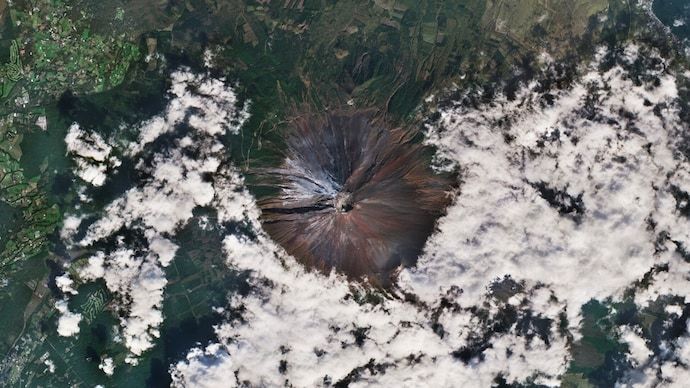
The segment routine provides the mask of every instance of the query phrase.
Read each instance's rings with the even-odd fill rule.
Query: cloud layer
[[[139,141],[127,146],[123,153],[134,159],[143,179],[112,203],[92,223],[81,213],[68,218],[62,236],[70,241],[81,225],[87,232],[73,244],[95,251],[78,272],[81,282],[103,278],[125,313],[120,323],[131,362],[154,345],[163,316],[161,310],[166,281],[163,270],[176,256],[175,232],[190,220],[195,207],[215,208],[219,227],[231,225],[223,243],[229,267],[248,273],[249,293],[229,295],[227,304],[216,309],[225,319],[216,328],[217,341],[190,350],[186,358],[170,367],[175,386],[280,385],[325,386],[341,382],[356,386],[451,386],[461,380],[471,386],[488,386],[498,381],[557,385],[571,360],[570,346],[579,336],[581,306],[591,300],[618,300],[627,292],[643,307],[666,295],[689,296],[688,263],[683,257],[690,240],[687,218],[690,186],[689,165],[678,144],[687,129],[678,116],[679,76],[664,66],[648,66],[641,77],[630,70],[637,61],[656,57],[654,52],[633,47],[623,52],[612,66],[602,66],[610,53],[601,51],[592,63],[582,68],[577,82],[563,90],[544,86],[540,79],[525,87],[512,99],[499,95],[489,103],[478,103],[471,92],[443,107],[438,118],[428,124],[428,143],[438,148],[437,166],[460,170],[460,192],[428,243],[416,267],[401,271],[397,288],[387,294],[361,287],[340,275],[308,271],[262,231],[257,204],[244,186],[242,176],[227,158],[218,135],[236,132],[248,115],[236,106],[233,90],[221,81],[183,71],[173,73],[169,107],[164,113],[141,124]],[[685,336],[668,343],[675,357],[658,358],[637,329],[623,325],[616,334],[627,345],[634,369],[621,383],[652,385],[658,380],[682,381],[689,347]],[[62,303],[61,334],[75,334],[73,316]],[[75,286],[66,277],[59,281],[67,293]],[[165,137],[173,139],[164,148],[157,144]]]
[[[690,236],[672,187],[689,188],[687,159],[678,153],[678,133],[685,129],[678,118],[676,74],[651,68],[642,81],[631,76],[627,68],[638,60],[639,50],[635,47],[625,51],[616,67],[600,68],[606,54],[603,50],[574,85],[564,90],[545,90],[539,82],[526,86],[513,101],[501,95],[486,104],[470,104],[471,95],[440,111],[440,118],[429,126],[428,142],[438,148],[438,165],[460,168],[462,191],[434,234],[416,268],[405,270],[400,277],[400,293],[378,299],[335,274],[328,277],[306,272],[259,230],[255,236],[229,236],[224,240],[230,266],[251,272],[252,291],[247,296],[231,296],[226,322],[217,328],[219,343],[192,350],[186,359],[173,367],[174,383],[181,386],[228,384],[319,386],[343,381],[355,385],[451,386],[461,380],[472,386],[487,386],[497,381],[558,385],[571,357],[569,345],[579,337],[580,307],[591,299],[608,300],[621,298],[624,291],[632,289],[641,305],[669,293],[686,295],[688,266],[676,249],[659,249],[660,234],[669,245],[685,244]],[[623,330],[619,333],[633,359],[643,359],[649,353],[635,331]],[[674,269],[648,278],[644,288],[638,284],[650,271],[665,264]],[[235,214],[256,214],[252,203],[245,200],[246,211]],[[244,221],[258,228],[255,218]]]
[[[82,282],[103,279],[108,289],[117,296],[123,339],[131,354],[128,362],[137,363],[136,357],[152,347],[159,334],[158,328],[163,321],[162,306],[164,289],[167,282],[163,268],[171,263],[179,246],[173,242],[176,231],[191,219],[194,208],[211,205],[216,195],[212,177],[220,171],[223,147],[218,137],[228,132],[236,132],[246,118],[246,112],[236,107],[237,100],[231,88],[221,80],[193,74],[183,68],[171,75],[170,101],[164,113],[143,123],[139,129],[139,139],[124,148],[123,153],[135,162],[137,171],[143,178],[122,196],[106,206],[96,220],[84,225],[85,215],[67,216],[61,236],[71,240],[79,226],[86,226],[85,237],[67,243],[97,251],[77,271]],[[97,161],[105,159],[111,150],[97,134],[83,132],[76,123],[71,128],[66,140],[77,161],[86,158]],[[164,135],[174,133],[171,146],[153,147],[152,143]],[[95,179],[84,179],[96,186],[104,184],[106,177],[100,175]],[[70,279],[62,279],[60,284],[67,284]]]

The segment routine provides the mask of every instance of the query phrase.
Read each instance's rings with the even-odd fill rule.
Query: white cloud
[[[78,292],[73,288],[74,282],[67,273],[62,275],[55,278],[56,285],[63,293],[68,294],[77,294]]]
[[[663,363],[660,368],[662,374],[661,379],[663,382],[659,385],[668,387],[677,386],[685,386],[690,379],[690,336],[687,335],[680,338],[676,343],[676,349],[675,353],[677,358],[668,362]]]
[[[429,127],[429,143],[439,147],[439,157],[462,169],[462,192],[439,225],[439,232],[431,238],[417,267],[402,272],[401,284],[427,301],[436,300],[439,292],[456,285],[464,290],[459,302],[466,307],[475,304],[491,280],[508,275],[531,284],[546,283],[559,300],[565,301],[571,329],[577,331],[581,306],[589,300],[621,296],[623,291],[656,265],[668,260],[679,262],[679,257],[661,257],[655,253],[657,231],[649,229],[649,215],[659,222],[684,223],[675,210],[661,206],[669,186],[666,176],[679,174],[671,133],[679,125],[674,100],[677,94],[673,75],[662,76],[660,87],[635,86],[618,66],[600,75],[594,66],[571,90],[559,92],[553,106],[540,108],[539,95],[527,90],[513,102],[502,98],[477,109],[459,106],[442,111],[439,124]],[[595,96],[596,119],[590,121],[583,112],[588,93]],[[561,196],[562,205],[549,205],[547,192],[540,194],[540,186]],[[687,226],[667,230],[674,236],[684,237]],[[654,104],[667,104],[660,118],[653,113]],[[635,120],[627,120],[621,112],[631,111]],[[570,205],[577,201],[583,202],[579,211]]]
[[[47,119],[47,117],[45,116],[41,116],[39,117],[38,117],[35,123],[35,125],[42,129],[40,130],[46,131],[48,126]]]
[[[424,308],[396,299],[386,299],[379,305],[361,304],[354,297],[353,290],[365,292],[336,274],[325,277],[318,273],[307,272],[261,233],[256,240],[231,235],[225,238],[224,244],[231,266],[253,272],[252,282],[255,291],[244,297],[234,296],[231,301],[231,310],[244,312],[243,321],[233,320],[219,326],[216,331],[224,346],[222,352],[215,343],[212,349],[196,349],[173,368],[176,384],[192,386],[215,386],[236,374],[239,381],[248,381],[255,385],[282,385],[286,380],[297,386],[315,386],[327,379],[335,383],[372,360],[388,366],[385,373],[372,375],[363,370],[360,383],[382,385],[405,381],[412,385],[446,386],[455,381],[476,381],[478,386],[487,386],[500,373],[509,381],[520,381],[535,376],[538,382],[555,385],[557,375],[564,373],[566,342],[551,331],[552,342],[548,345],[539,339],[528,340],[513,328],[508,333],[497,335],[489,341],[489,347],[483,354],[485,361],[466,365],[450,354],[469,343],[472,335],[481,330],[482,323],[468,311],[441,311],[439,320],[448,332],[443,339],[433,331],[432,308]],[[365,338],[359,346],[354,334],[358,328],[365,328]],[[547,304],[551,303],[536,290],[530,299]],[[281,361],[285,366],[284,372],[280,372]],[[522,308],[534,308],[530,302]],[[411,363],[409,357],[420,360]]]
[[[639,332],[627,326],[620,327],[620,337],[622,342],[628,345],[629,351],[629,357],[634,366],[638,366],[643,364],[654,354],[649,348],[646,341]]]
[[[648,353],[644,339],[640,338],[635,334],[631,335],[629,330],[623,330],[623,339],[629,346],[634,368],[626,372],[622,378],[616,383],[616,387],[650,388],[655,387],[685,387],[690,376],[690,337],[687,331],[675,341],[662,341],[660,355],[654,356]],[[647,360],[641,363],[640,360]]]
[[[95,186],[103,186],[107,177],[107,173],[120,165],[119,159],[114,156],[110,156],[113,149],[99,134],[83,130],[77,123],[72,123],[65,138],[68,152],[73,158],[76,165],[75,174],[85,181]]]
[[[221,345],[217,344],[213,344],[204,349],[195,348],[190,351],[187,356],[188,363],[180,362],[173,372],[173,380],[180,384],[184,381],[187,387],[204,388],[215,388],[221,386],[231,386],[234,382],[234,365],[230,357]]]
[[[109,357],[104,357],[101,361],[99,365],[99,369],[103,371],[106,375],[111,376],[114,374],[114,370],[115,370],[113,359]]]
[[[52,374],[53,373],[55,372],[56,367],[54,362],[50,359],[46,359],[44,362],[44,366],[45,364],[47,368],[48,366],[48,372]]]
[[[461,193],[438,226],[416,268],[401,271],[398,290],[366,300],[369,291],[337,275],[307,271],[261,231],[258,210],[239,173],[227,160],[217,135],[236,131],[247,112],[235,109],[236,97],[222,82],[183,71],[174,74],[169,105],[164,113],[142,124],[138,141],[126,147],[128,156],[147,160],[136,165],[144,179],[106,207],[100,218],[88,227],[85,238],[77,243],[87,248],[115,239],[114,247],[95,253],[79,273],[84,280],[103,278],[120,303],[122,334],[132,362],[153,345],[163,318],[161,308],[166,281],[163,269],[176,255],[175,233],[191,219],[194,208],[209,205],[217,210],[219,222],[240,222],[254,231],[253,237],[237,234],[225,236],[224,247],[230,267],[249,273],[249,295],[232,295],[226,307],[216,310],[227,319],[216,327],[218,342],[191,350],[185,359],[170,367],[176,386],[278,385],[315,386],[350,378],[352,386],[376,385],[447,386],[461,381],[470,386],[488,386],[499,376],[509,382],[528,382],[556,387],[570,360],[568,335],[578,336],[581,306],[591,299],[615,299],[657,265],[672,268],[649,277],[649,286],[636,291],[635,301],[643,305],[665,294],[688,295],[687,264],[674,250],[672,241],[690,242],[690,227],[678,210],[670,186],[690,189],[687,163],[676,158],[676,134],[683,129],[677,119],[676,86],[673,75],[661,74],[659,86],[635,85],[619,66],[600,74],[594,63],[571,89],[555,92],[554,104],[542,106],[536,83],[525,88],[514,102],[502,97],[478,107],[451,106],[442,111],[439,123],[430,125],[428,142],[439,148],[438,159],[461,169]],[[630,357],[643,367],[650,354],[640,334],[622,327],[622,340],[630,345]],[[162,133],[170,133],[182,122],[192,128],[169,148],[158,152],[151,145]],[[685,369],[664,363],[669,381],[678,381]],[[126,244],[121,230],[145,240],[144,248]],[[667,250],[657,251],[660,232],[668,233]],[[561,313],[568,318],[567,336],[558,330]],[[67,236],[80,225],[65,226]],[[643,54],[631,49],[628,58]],[[657,103],[662,115],[653,114]],[[683,341],[677,343],[682,358]]]
[[[149,248],[158,256],[158,260],[163,267],[168,266],[172,261],[179,247],[171,241],[152,232],[149,232]]]
[[[99,278],[103,278],[105,274],[105,270],[104,266],[105,260],[105,254],[102,252],[98,252],[94,255],[89,257],[86,265],[79,269],[79,276],[84,280],[95,280]]]
[[[669,305],[665,307],[665,311],[670,314],[672,314],[680,317],[682,315],[683,307],[679,305]]]
[[[397,294],[372,304],[355,297],[366,291],[335,274],[328,276],[306,271],[265,236],[256,222],[256,207],[241,186],[241,178],[228,178],[227,200],[214,202],[226,219],[244,220],[256,229],[256,237],[226,236],[224,245],[231,268],[249,271],[252,290],[247,296],[232,295],[226,322],[217,327],[218,343],[191,350],[186,359],[171,367],[176,386],[275,385],[316,386],[350,377],[352,386],[448,386],[462,382],[466,386],[490,386],[498,375],[508,381],[558,386],[570,359],[568,340],[557,329],[560,314],[566,313],[569,334],[578,337],[581,305],[592,299],[618,298],[657,265],[668,264],[679,268],[652,276],[650,288],[638,291],[638,300],[650,300],[663,293],[686,292],[685,264],[675,251],[656,252],[657,237],[662,230],[685,242],[688,227],[668,193],[670,182],[682,180],[688,167],[675,157],[675,132],[680,130],[675,102],[677,93],[674,75],[661,74],[659,86],[636,86],[619,66],[600,74],[595,62],[572,88],[555,93],[554,106],[541,106],[535,83],[527,88],[513,102],[502,97],[479,107],[452,106],[442,111],[439,123],[429,126],[429,143],[439,148],[438,159],[461,168],[461,193],[440,223],[417,267],[403,270],[398,283],[406,295]],[[643,337],[625,327],[621,338],[630,345],[630,357],[642,366],[651,355]],[[518,285],[504,302],[491,286],[508,275]],[[551,323],[545,337],[525,317],[529,314]],[[493,328],[505,319],[504,311],[514,311],[520,324],[509,320],[505,329]],[[452,353],[468,348],[466,363]],[[628,59],[640,54],[637,49],[629,49]],[[658,103],[662,113],[659,117],[652,111]],[[686,373],[684,367],[668,373]],[[677,271],[678,277],[663,277]],[[589,97],[595,104],[586,106]]]
[[[143,123],[140,129],[139,141],[130,144],[129,151],[132,155],[138,153],[147,145],[163,134],[170,132],[176,125],[185,122],[196,129],[209,135],[219,135],[227,132],[237,133],[242,124],[248,117],[248,105],[241,110],[237,109],[238,100],[233,90],[226,85],[224,79],[213,79],[183,70],[175,72],[171,75],[172,86],[170,91],[171,99],[164,114],[153,118]]]
[[[69,311],[66,300],[61,300],[56,302],[55,306],[58,311],[60,315],[58,319],[58,326],[57,331],[59,335],[67,337],[72,336],[80,332],[79,323],[82,319],[82,315],[78,313],[73,313]]]
[[[102,215],[87,228],[85,237],[75,243],[87,249],[114,240],[116,246],[94,253],[78,271],[81,281],[91,281],[102,278],[119,303],[123,340],[131,354],[126,361],[136,364],[138,356],[151,347],[160,334],[158,328],[163,321],[162,305],[164,289],[167,283],[163,269],[171,263],[179,246],[173,242],[175,232],[190,220],[196,207],[210,205],[216,196],[213,183],[204,176],[218,173],[223,155],[223,148],[217,137],[227,131],[236,132],[246,118],[247,112],[237,109],[234,92],[220,80],[192,74],[184,69],[173,74],[168,106],[163,114],[149,120],[141,126],[139,140],[126,147],[126,154],[134,159],[137,170],[144,178],[122,196],[106,206]],[[86,134],[74,123],[66,139],[70,151],[76,160],[105,161],[114,149],[95,134]],[[190,132],[168,149],[156,150],[146,148],[160,135],[171,132],[180,124],[188,127]],[[71,216],[66,219],[62,235],[71,239],[86,217]],[[136,247],[125,241],[125,233],[130,237],[137,234],[147,242],[140,247]],[[88,173],[84,169],[82,177]],[[104,181],[99,178],[96,183]]]
[[[70,242],[74,236],[77,232],[80,225],[82,221],[81,217],[73,215],[67,215],[63,220],[63,225],[60,234],[61,239],[64,241]]]

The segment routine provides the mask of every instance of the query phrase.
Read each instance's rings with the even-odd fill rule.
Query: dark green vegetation
[[[26,54],[22,59],[25,63],[23,78],[32,81],[25,85],[33,99],[37,97],[49,98],[58,96],[68,89],[78,93],[98,92],[118,85],[123,81],[130,64],[140,57],[139,45],[115,34],[102,35],[94,32],[91,17],[78,6],[72,6],[71,2],[59,0],[26,0],[14,2],[10,10],[9,19],[5,22],[11,24],[17,39],[27,46],[19,48]]]
[[[71,299],[70,308],[84,315],[84,320],[78,341],[57,336],[53,322],[55,315],[51,294],[55,293],[54,285],[35,280],[58,270],[56,262],[45,261],[45,256],[25,262],[27,267],[20,269],[0,295],[0,325],[5,328],[0,339],[0,345],[7,354],[0,363],[0,377],[8,386],[65,386],[106,384],[110,386],[167,386],[169,379],[167,372],[168,366],[184,355],[185,351],[199,342],[211,341],[213,334],[212,325],[219,323],[220,316],[212,312],[211,307],[223,304],[226,293],[243,292],[236,275],[224,269],[220,231],[200,229],[196,218],[177,237],[183,247],[172,265],[165,270],[168,280],[167,295],[163,311],[167,318],[161,329],[161,341],[159,346],[142,358],[136,367],[123,363],[126,352],[113,328],[117,327],[117,318],[105,311],[110,298],[102,283],[81,286],[79,295]],[[104,357],[112,357],[119,369],[115,376],[109,378],[97,367]],[[49,373],[45,360],[55,362],[56,374]]]
[[[200,40],[212,48],[214,64],[226,75],[240,80],[240,87],[252,98],[253,114],[236,159],[257,157],[248,150],[261,149],[267,139],[271,140],[288,119],[306,106],[318,110],[343,108],[350,105],[361,108],[374,108],[394,121],[413,125],[418,113],[415,109],[431,90],[457,85],[484,85],[515,76],[517,66],[527,63],[531,66],[539,53],[553,48],[553,56],[565,55],[587,39],[588,33],[600,28],[595,15],[607,12],[608,5],[605,1],[549,2],[553,5],[545,9],[540,1],[521,1],[516,15],[514,2],[467,0],[449,2],[380,0],[351,2],[321,1],[256,2],[228,1],[215,6],[196,3],[189,15],[206,21],[204,32],[199,32],[195,23],[183,24],[172,32],[175,44],[184,44],[185,40]],[[193,54],[201,57],[203,45]]]
[[[602,304],[596,301],[592,301],[583,307],[582,339],[574,344],[572,349],[573,359],[569,370],[564,379],[564,386],[569,387],[613,386],[621,376],[627,365],[625,354],[626,347],[618,341],[614,334],[619,322],[615,322],[619,319],[613,312],[610,306]]]
[[[60,212],[47,196],[53,172],[47,166],[55,167],[55,156],[63,155],[64,124],[49,113],[59,96],[69,90],[80,94],[100,91],[119,85],[123,80],[131,62],[139,57],[139,44],[113,36],[102,36],[91,32],[87,16],[63,1],[34,0],[14,2],[10,8],[4,1],[0,1],[1,36],[0,49],[8,54],[0,57],[4,63],[0,67],[1,86],[0,107],[0,198],[5,204],[21,211],[22,219],[15,222],[12,230],[0,240],[7,239],[0,252],[0,279],[5,278],[14,270],[15,264],[40,252],[46,248],[47,237],[54,229],[60,219]],[[21,147],[30,142],[32,149],[23,153]]]
[[[628,347],[618,339],[616,328],[625,325],[632,329],[638,329],[642,337],[648,339],[650,348],[656,356],[665,359],[672,357],[673,352],[667,351],[668,344],[682,335],[686,330],[686,321],[690,312],[687,307],[683,308],[680,315],[671,315],[665,310],[668,305],[684,306],[684,299],[677,297],[664,297],[644,308],[635,305],[634,301],[630,299],[618,303],[591,301],[583,307],[582,339],[576,342],[572,348],[573,361],[568,372],[563,378],[563,387],[611,387],[631,366],[626,354]]]
[[[484,88],[488,99],[497,90],[513,91],[532,75],[540,54],[545,51],[556,60],[568,57],[571,67],[601,40],[613,42],[627,38],[636,16],[628,1],[580,0],[459,0],[455,1],[403,0],[348,1],[318,0],[250,1],[238,0],[87,0],[83,1],[45,0],[0,1],[0,282],[0,327],[0,381],[7,386],[55,386],[109,384],[115,386],[164,386],[168,383],[167,368],[193,344],[210,340],[217,317],[209,307],[222,304],[227,293],[241,292],[242,281],[225,267],[217,232],[201,230],[194,221],[176,237],[181,248],[167,272],[168,281],[160,343],[134,366],[124,364],[124,347],[116,341],[117,318],[107,310],[110,296],[101,283],[82,287],[69,308],[85,316],[78,339],[64,339],[56,335],[54,301],[61,296],[53,281],[67,256],[56,232],[64,211],[78,203],[63,141],[67,127],[74,121],[108,136],[132,136],[121,131],[163,109],[168,72],[183,64],[201,72],[207,56],[215,74],[238,82],[238,91],[251,101],[251,118],[239,136],[228,138],[229,152],[237,165],[275,162],[284,124],[303,109],[372,108],[396,124],[416,127],[423,115],[419,108],[431,91],[453,87]],[[622,348],[610,331],[608,308],[593,302],[585,308],[585,333],[566,381],[574,386],[605,385],[611,377],[598,374],[607,363],[618,362]],[[117,197],[131,182],[132,167],[125,163],[106,189],[94,192],[94,210]],[[97,368],[102,357],[111,356],[119,369],[111,381]],[[56,365],[55,374],[49,373],[48,359]]]
[[[690,5],[687,1],[681,0],[654,0],[652,9],[654,13],[664,25],[668,26],[677,37],[686,42],[690,41]]]

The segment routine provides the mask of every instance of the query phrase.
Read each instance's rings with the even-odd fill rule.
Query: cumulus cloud
[[[243,180],[230,167],[215,184],[221,200],[214,202],[222,222],[243,222],[257,233],[253,236],[230,235],[225,238],[224,247],[230,267],[251,272],[252,292],[248,295],[233,295],[228,309],[218,309],[229,314],[227,322],[216,327],[221,342],[190,351],[186,359],[173,366],[174,381],[179,386],[215,386],[236,378],[233,383],[248,382],[257,385],[282,385],[287,382],[296,386],[311,386],[351,379],[352,385],[406,381],[412,384],[448,385],[455,381],[475,381],[488,386],[499,374],[509,381],[533,380],[543,383],[554,382],[565,366],[566,341],[555,333],[556,325],[547,327],[539,337],[528,317],[536,302],[546,314],[539,317],[545,321],[555,321],[561,308],[547,289],[515,290],[509,303],[488,297],[480,298],[490,306],[477,314],[453,305],[458,293],[449,292],[430,306],[407,303],[401,296],[385,298],[378,303],[363,302],[363,297],[368,291],[348,282],[335,272],[329,276],[307,271],[271,241],[261,230],[254,200],[241,185]],[[495,334],[486,329],[479,315],[497,316],[509,309],[529,329],[522,331],[509,323],[506,332]],[[473,355],[471,348],[483,346],[485,351]],[[241,318],[232,318],[237,311],[244,312]],[[441,368],[448,373],[434,373]]]
[[[119,198],[106,206],[103,212],[94,222],[87,224],[85,236],[74,243],[85,248],[99,249],[77,271],[81,280],[88,281],[103,279],[107,287],[117,298],[124,341],[131,354],[126,361],[136,364],[138,356],[151,347],[160,334],[158,328],[163,321],[162,305],[164,290],[167,282],[163,268],[171,263],[179,246],[173,241],[176,231],[190,220],[196,207],[210,205],[216,196],[212,176],[216,175],[221,166],[223,146],[217,137],[229,131],[236,132],[246,118],[246,112],[235,107],[237,100],[232,89],[221,80],[193,74],[183,69],[172,74],[168,106],[164,112],[142,124],[139,130],[139,140],[125,147],[123,153],[134,160],[136,168],[143,178]],[[95,134],[86,134],[74,123],[66,139],[70,151],[78,165],[81,159],[89,162],[105,162],[113,149]],[[146,148],[160,136],[174,131],[185,132],[172,146],[159,149]],[[73,215],[66,218],[62,232],[63,238],[72,239],[86,217]],[[102,184],[105,178],[89,180],[95,184]],[[126,240],[134,236],[140,239],[136,244]],[[61,279],[61,284],[67,284],[70,279]]]
[[[440,158],[462,169],[463,191],[439,226],[439,233],[431,238],[417,268],[404,271],[401,283],[427,301],[436,299],[439,291],[456,285],[464,290],[460,300],[461,305],[472,306],[492,280],[508,275],[531,284],[545,283],[566,306],[571,329],[577,330],[581,305],[592,299],[619,297],[634,282],[640,279],[655,266],[668,260],[682,266],[678,256],[668,257],[657,253],[657,230],[649,225],[655,223],[672,223],[666,230],[677,238],[685,239],[687,229],[681,216],[671,206],[662,206],[670,187],[669,180],[684,174],[675,156],[672,133],[680,125],[674,103],[677,93],[673,74],[662,75],[659,86],[636,85],[619,66],[600,74],[595,63],[574,88],[557,93],[554,104],[542,107],[539,94],[527,89],[514,102],[502,97],[480,108],[458,106],[442,111],[439,122],[429,127],[429,143],[438,147]],[[654,114],[654,109],[661,109],[661,114]]]
[[[547,100],[536,82],[524,88],[513,101],[501,95],[488,104],[455,104],[441,110],[439,120],[429,125],[428,143],[438,148],[439,168],[457,168],[461,171],[462,191],[439,225],[417,266],[403,270],[394,294],[367,300],[368,291],[334,274],[327,276],[306,271],[264,235],[256,219],[256,206],[231,171],[226,171],[229,200],[213,202],[227,221],[244,222],[256,231],[250,236],[229,234],[223,243],[231,267],[250,272],[250,294],[231,296],[227,309],[218,310],[227,320],[215,329],[219,342],[190,350],[186,358],[171,367],[175,386],[256,385],[322,386],[342,381],[354,386],[382,385],[451,386],[462,380],[467,386],[488,386],[498,381],[559,385],[570,359],[569,338],[578,338],[581,306],[592,299],[615,300],[632,288],[639,303],[647,303],[664,294],[687,295],[687,264],[676,250],[676,242],[687,242],[687,221],[679,211],[671,186],[687,188],[687,162],[678,155],[676,133],[683,130],[678,118],[676,75],[658,71],[657,82],[635,82],[623,67],[641,53],[637,46],[624,52],[623,65],[599,71],[600,55],[568,90],[551,91]],[[619,333],[632,361],[643,369],[652,356],[644,338],[634,329],[622,326]],[[669,372],[667,381],[677,381],[687,370],[680,361],[684,342],[678,340],[679,357],[658,365]],[[653,268],[670,268],[652,273]]]
[[[678,387],[685,386],[690,376],[690,337],[687,329],[688,321],[685,321],[686,330],[680,337],[672,341],[662,340],[660,344],[660,352],[652,353],[646,340],[639,336],[639,332],[627,327],[621,328],[621,339],[629,346],[629,358],[632,363],[633,368],[627,371],[618,381],[616,386],[637,388],[666,387]]]
[[[111,376],[114,374],[115,367],[114,366],[113,359],[110,357],[106,357],[101,360],[101,361],[98,367],[99,369],[103,371],[106,375]]]
[[[70,312],[66,300],[61,300],[56,302],[55,306],[58,311],[60,315],[58,319],[58,324],[57,331],[59,335],[67,337],[75,335],[80,332],[79,323],[82,318],[82,314]]]
[[[98,134],[94,132],[89,132],[82,129],[78,123],[72,123],[65,138],[68,153],[71,155],[76,165],[75,174],[86,182],[96,186],[102,186],[105,182],[107,177],[107,173],[120,165],[120,160],[116,157],[111,155],[113,148]]]
[[[242,124],[248,117],[247,105],[242,110],[237,109],[238,100],[234,91],[225,84],[224,80],[210,78],[187,71],[176,71],[171,76],[172,86],[170,90],[171,99],[164,114],[157,116],[143,123],[139,130],[139,141],[129,144],[129,151],[132,155],[140,152],[149,144],[162,135],[171,131],[179,124],[185,123],[208,135],[219,135],[227,132],[237,133]]]
[[[183,379],[186,386],[202,388],[216,388],[221,381],[230,385],[233,381],[228,379],[234,374],[234,365],[229,355],[221,345],[217,344],[213,344],[202,350],[198,348],[193,349],[187,354],[186,358],[188,362],[181,362],[175,372],[174,379],[179,382]]]
[[[50,359],[46,359],[44,362],[44,366],[45,364],[48,369],[49,374],[50,373],[54,373],[56,368],[55,363]]]
[[[459,168],[462,191],[439,224],[416,267],[402,270],[397,288],[386,294],[364,288],[333,272],[329,276],[306,270],[265,235],[259,222],[259,212],[238,171],[228,161],[218,135],[237,132],[248,112],[236,108],[237,98],[224,82],[184,71],[173,73],[169,104],[164,113],[141,124],[138,141],[125,146],[124,154],[134,159],[142,180],[107,206],[76,244],[95,251],[78,271],[81,281],[104,279],[109,290],[117,296],[123,336],[132,362],[155,343],[163,317],[161,308],[166,281],[164,272],[178,249],[174,233],[189,222],[196,207],[214,207],[220,224],[242,224],[223,239],[229,267],[248,273],[249,293],[231,295],[227,305],[214,310],[226,319],[216,327],[217,342],[191,349],[183,360],[170,366],[175,386],[278,385],[317,386],[343,382],[355,386],[379,385],[448,386],[461,381],[473,386],[488,386],[498,381],[557,385],[570,360],[569,345],[578,337],[581,306],[592,299],[616,300],[632,288],[635,302],[643,306],[667,294],[688,297],[688,264],[682,257],[682,247],[690,246],[690,231],[685,215],[690,187],[687,161],[678,155],[678,134],[685,129],[678,119],[676,75],[662,71],[652,74],[659,82],[635,82],[622,66],[640,56],[640,47],[626,49],[622,65],[599,71],[599,59],[583,70],[579,81],[566,90],[552,90],[548,99],[537,83],[526,86],[513,100],[500,96],[485,104],[449,104],[429,126],[427,142],[437,148],[438,168]],[[683,381],[686,340],[682,339],[667,344],[678,356],[657,361],[640,333],[627,325],[618,332],[639,372],[651,381]],[[78,215],[65,221],[64,235],[72,239],[86,218]],[[80,321],[62,304],[57,307],[65,318],[63,334]],[[172,133],[172,146],[156,147],[156,138]]]
[[[675,385],[680,386],[686,384],[690,379],[690,357],[690,336],[684,336],[675,343],[676,347],[675,352],[675,359],[660,365],[661,375],[660,379],[663,383],[660,385],[671,386]],[[649,379],[654,383],[656,379]],[[648,384],[651,386],[654,384]]]
[[[99,278],[103,278],[105,274],[105,269],[104,265],[106,256],[103,252],[97,252],[96,254],[91,256],[87,259],[87,263],[79,269],[79,275],[83,280],[87,280],[91,281],[95,280]]]
[[[63,224],[60,233],[60,237],[65,241],[70,241],[77,232],[80,224],[81,224],[82,218],[78,216],[74,215],[67,215],[63,220]]]
[[[475,381],[480,385],[490,385],[498,374],[510,381],[520,381],[532,378],[542,383],[547,383],[564,371],[564,359],[553,356],[565,352],[565,342],[555,337],[554,327],[546,331],[547,341],[519,335],[517,327],[495,335],[483,331],[480,319],[469,311],[446,311],[437,308],[438,322],[431,317],[432,311],[396,298],[384,300],[379,304],[364,303],[355,296],[359,290],[336,273],[326,277],[318,273],[307,272],[261,234],[256,240],[232,235],[225,238],[224,245],[231,266],[252,271],[254,291],[246,296],[233,296],[230,306],[232,311],[245,311],[241,319],[231,320],[217,327],[217,333],[225,347],[221,352],[217,343],[206,349],[195,349],[173,369],[176,384],[180,386],[196,386],[200,380],[210,387],[236,374],[236,383],[247,381],[255,385],[282,385],[288,382],[297,386],[316,386],[350,379],[353,386],[372,384],[386,385],[405,381],[412,385],[426,384],[445,387],[455,381]],[[481,362],[470,357],[464,362],[452,353],[466,347],[478,336],[492,336]],[[519,316],[533,307],[516,296]],[[209,373],[205,365],[212,365],[213,373]],[[441,325],[447,333],[439,336]]]
[[[55,278],[56,285],[63,293],[70,294],[77,294],[78,292],[73,288],[74,282],[67,273],[62,275]]]
[[[640,365],[645,363],[654,353],[649,348],[644,338],[640,334],[633,329],[627,326],[620,328],[620,335],[622,342],[628,345],[629,349],[629,357],[633,364],[634,365]]]

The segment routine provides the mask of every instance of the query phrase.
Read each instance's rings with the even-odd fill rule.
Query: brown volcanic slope
[[[282,165],[278,168],[260,171],[264,180],[279,189],[276,194],[259,199],[264,228],[270,236],[304,264],[326,272],[333,267],[352,278],[368,278],[373,284],[385,286],[390,284],[398,266],[414,265],[428,236],[433,232],[435,223],[450,202],[454,179],[434,173],[429,165],[429,156],[423,146],[412,142],[412,134],[401,129],[389,129],[380,121],[373,120],[367,111],[332,114],[321,117],[308,116],[296,119],[287,141],[287,147]]]

